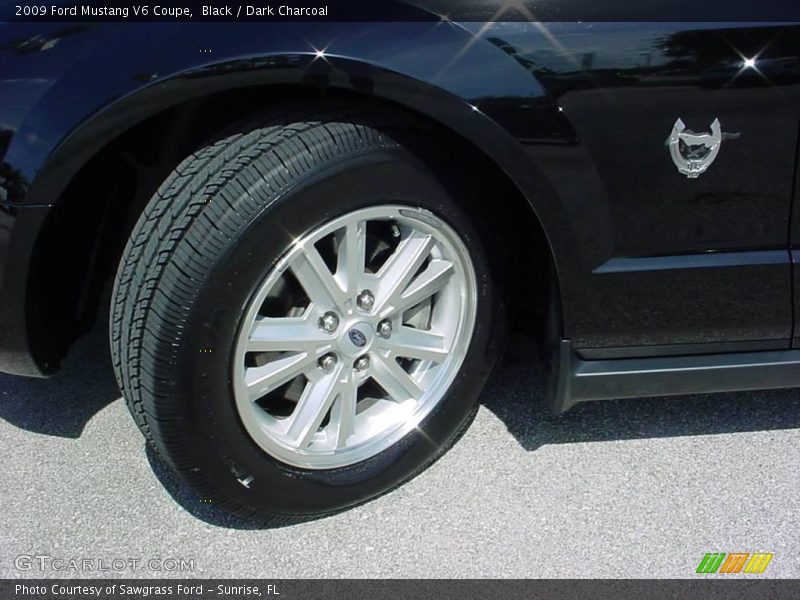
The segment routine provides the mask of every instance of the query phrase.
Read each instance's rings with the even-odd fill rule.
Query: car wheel
[[[300,108],[291,114],[266,114],[232,128],[185,159],[163,183],[142,214],[125,249],[114,284],[111,330],[112,357],[120,386],[139,427],[160,456],[205,499],[241,516],[269,522],[289,522],[326,515],[374,498],[413,477],[449,448],[474,417],[479,395],[505,344],[505,316],[478,232],[465,210],[470,190],[428,167],[432,144],[425,141],[426,125],[381,109],[332,106]]]

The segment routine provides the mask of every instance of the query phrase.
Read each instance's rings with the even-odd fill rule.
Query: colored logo
[[[706,553],[696,570],[697,573],[708,574],[716,573],[725,574],[748,573],[763,573],[773,557],[773,553]]]
[[[365,334],[357,329],[353,328],[348,333],[351,342],[356,346],[360,348],[365,346],[367,342],[367,338]]]

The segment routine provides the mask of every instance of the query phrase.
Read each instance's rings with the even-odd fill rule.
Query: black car
[[[799,283],[798,133],[800,124],[800,25],[775,22],[536,22],[505,19],[496,4],[483,24],[397,2],[398,22],[62,22],[32,19],[0,25],[0,369],[40,378],[54,373],[73,342],[107,311],[113,364],[123,396],[148,443],[199,495],[240,516],[284,523],[329,514],[383,494],[422,471],[453,444],[477,411],[479,396],[514,332],[535,336],[550,379],[547,401],[556,413],[585,400],[800,386]]]

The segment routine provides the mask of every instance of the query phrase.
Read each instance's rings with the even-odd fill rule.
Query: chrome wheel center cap
[[[373,326],[366,322],[359,322],[345,329],[339,340],[340,349],[342,353],[348,356],[359,356],[369,349],[375,336],[375,330]]]

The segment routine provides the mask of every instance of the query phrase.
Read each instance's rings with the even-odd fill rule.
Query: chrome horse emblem
[[[711,125],[711,133],[695,133],[687,128],[682,120],[678,118],[667,141],[672,159],[679,172],[690,178],[696,178],[707,170],[717,157],[724,137],[729,137],[729,134],[723,134],[719,120],[715,118]]]

